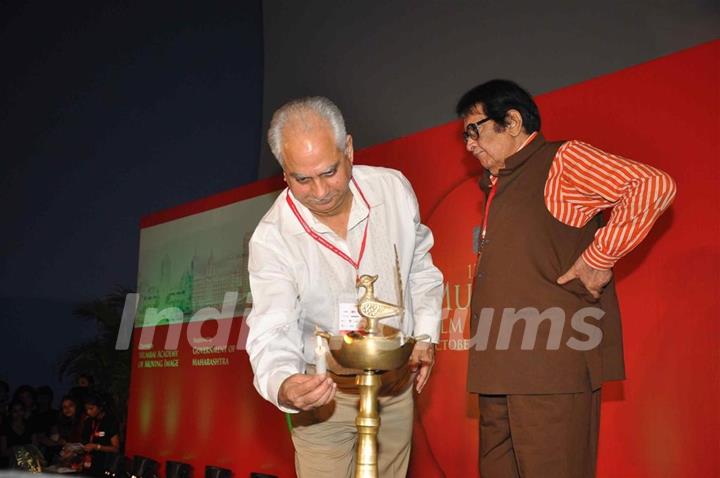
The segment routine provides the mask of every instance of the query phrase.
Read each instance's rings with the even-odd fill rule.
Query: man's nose
[[[465,147],[468,152],[472,152],[472,150],[475,145],[475,140],[471,139],[473,138],[468,138],[466,142],[465,140]]]
[[[313,183],[313,195],[317,198],[322,198],[326,195],[327,189],[327,187],[322,179],[316,179]]]

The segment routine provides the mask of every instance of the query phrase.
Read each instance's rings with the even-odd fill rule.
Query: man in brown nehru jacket
[[[465,147],[485,168],[479,184],[485,196],[484,221],[479,233],[478,258],[472,296],[471,335],[473,339],[469,355],[468,390],[479,395],[481,448],[480,465],[482,478],[578,478],[595,476],[600,408],[600,390],[604,381],[625,379],[620,317],[612,270],[614,264],[638,245],[675,196],[675,183],[668,175],[652,167],[606,152],[579,141],[546,142],[540,131],[541,121],[537,107],[528,93],[510,80],[493,80],[469,90],[459,101],[456,111],[463,121]],[[600,211],[611,208],[610,220],[604,225]]]

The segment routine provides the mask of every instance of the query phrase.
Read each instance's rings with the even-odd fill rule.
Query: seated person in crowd
[[[65,447],[65,445],[81,443],[83,422],[86,417],[83,409],[75,398],[70,395],[63,397],[61,405],[61,412],[56,421],[51,427],[49,435],[47,435],[48,444],[48,448],[53,451],[53,456],[49,457],[47,462],[69,467],[75,460],[76,454],[72,446]]]
[[[83,464],[84,472],[94,476],[99,476],[103,474],[108,456],[114,453],[118,453],[120,448],[119,425],[114,417],[108,412],[106,402],[102,396],[94,392],[88,394],[85,400],[85,411],[87,416],[83,424],[81,441],[84,445],[85,455]]]
[[[25,405],[19,401],[13,401],[10,406],[9,415],[7,419],[3,424],[0,430],[0,464],[7,467],[12,461],[12,451],[13,447],[36,444],[36,439],[30,425],[25,417],[26,412]]]
[[[84,411],[76,399],[70,396],[64,396],[62,402],[61,414],[55,426],[58,436],[60,444],[71,443],[80,443],[82,440],[83,423],[86,418]]]
[[[60,449],[56,441],[51,438],[52,430],[56,423],[59,415],[58,410],[52,408],[54,394],[52,390],[49,386],[43,386],[36,389],[36,404],[35,411],[31,418],[30,423],[31,427],[44,454],[46,461],[50,462],[52,458]]]
[[[21,385],[14,391],[12,402],[21,402],[24,406],[24,418],[29,421],[35,410],[36,392],[34,388],[29,385]]]
[[[32,423],[35,433],[48,433],[50,429],[57,421],[59,415],[58,410],[52,408],[54,395],[52,389],[48,386],[44,386],[37,388],[36,393],[35,410],[32,416]]]

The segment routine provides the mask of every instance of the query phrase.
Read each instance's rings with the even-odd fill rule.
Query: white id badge
[[[359,329],[359,325],[362,318],[359,313],[357,307],[357,297],[351,294],[341,294],[338,300],[338,329],[340,332],[355,331]]]

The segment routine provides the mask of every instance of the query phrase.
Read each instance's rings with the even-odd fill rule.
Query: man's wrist
[[[281,403],[280,396],[281,388],[286,379],[295,374],[300,373],[289,368],[283,368],[275,371],[268,380],[268,391],[273,403],[282,411],[288,413],[298,413],[299,410],[291,406],[287,406],[287,404]]]

